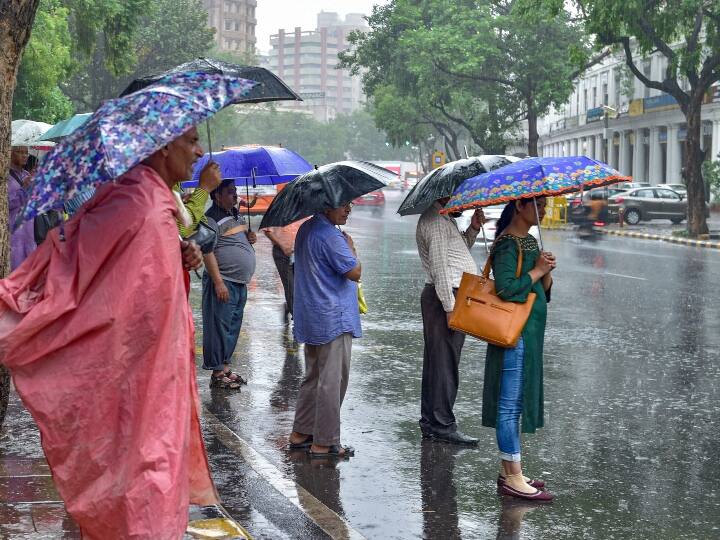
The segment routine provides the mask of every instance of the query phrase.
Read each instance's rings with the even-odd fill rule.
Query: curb
[[[678,237],[628,231],[604,230],[600,230],[603,234],[616,236],[654,240],[659,240],[675,244],[714,249],[720,249],[720,242],[705,240],[700,240]]]

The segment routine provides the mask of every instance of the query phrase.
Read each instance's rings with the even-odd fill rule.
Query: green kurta
[[[517,302],[526,302],[529,292],[534,292],[537,296],[530,315],[522,333],[524,344],[524,376],[523,385],[522,432],[534,433],[537,428],[544,426],[543,385],[543,345],[546,322],[548,294],[543,290],[542,279],[533,284],[528,272],[533,269],[540,253],[537,241],[531,235],[524,238],[507,235],[494,244],[492,266],[496,289],[503,300]],[[506,349],[488,344],[486,357],[483,394],[482,425],[495,428],[500,391],[501,373],[504,355]],[[515,278],[518,258],[517,240],[523,248],[523,259],[520,277]]]

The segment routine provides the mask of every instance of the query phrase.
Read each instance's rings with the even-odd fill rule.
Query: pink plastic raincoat
[[[9,278],[0,281],[0,360],[11,370],[18,393],[40,427],[43,447],[59,492],[87,539],[180,539],[186,527],[189,501],[199,504],[217,503],[199,427],[192,319],[183,283],[183,272],[175,216],[177,209],[170,189],[153,170],[140,164],[113,184],[104,185],[65,227],[66,241],[60,241],[58,228]]]

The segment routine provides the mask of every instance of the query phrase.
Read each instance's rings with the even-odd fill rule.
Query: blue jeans
[[[223,280],[229,292],[229,302],[220,302],[217,298],[214,285],[207,272],[205,272],[202,281],[203,290],[202,297],[203,337],[203,369],[221,371],[225,364],[230,364],[231,358],[234,352],[242,325],[244,309],[247,298],[247,285]]]
[[[496,435],[501,459],[505,461],[521,462],[520,435],[520,417],[522,412],[523,396],[524,345],[522,336],[515,348],[505,350],[502,369],[497,421],[496,426]]]

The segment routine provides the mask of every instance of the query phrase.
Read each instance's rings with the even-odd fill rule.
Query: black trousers
[[[286,256],[280,247],[273,245],[272,252],[273,258],[283,286],[286,304],[285,313],[291,315],[293,312],[293,299],[294,265],[290,263],[290,258]]]
[[[434,286],[426,284],[421,294],[421,310],[423,322],[424,348],[421,397],[421,414],[420,425],[422,430],[430,430],[440,433],[448,433],[456,431],[457,427],[453,411],[459,384],[459,361],[465,338],[463,333],[454,331],[448,328],[446,313],[436,293]]]

